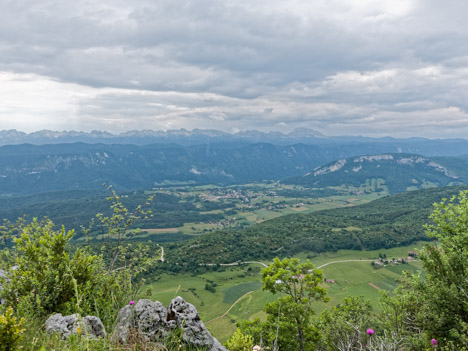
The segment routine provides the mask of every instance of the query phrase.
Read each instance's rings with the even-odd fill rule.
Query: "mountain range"
[[[438,186],[456,185],[468,183],[468,157],[457,157],[457,162],[451,162],[450,158],[439,157],[437,160],[419,155],[409,154],[379,154],[373,155],[358,156],[339,160],[317,167],[313,170],[301,176],[285,180],[284,183],[316,188],[335,187],[344,185],[358,187],[368,186],[373,182],[375,188],[393,193]]]
[[[135,130],[117,134],[101,131],[82,132],[74,131],[59,131],[43,130],[30,133],[26,133],[15,130],[6,130],[0,131],[0,145],[10,145],[27,143],[40,145],[41,144],[73,143],[77,142],[92,143],[117,144],[128,144],[143,145],[155,143],[177,143],[183,145],[188,145],[212,142],[228,142],[233,141],[256,142],[277,142],[288,143],[308,140],[309,141],[314,141],[327,138],[317,130],[305,129],[297,129],[287,134],[276,132],[265,133],[254,130],[241,132],[233,134],[215,130],[205,130],[195,129],[191,131],[185,129],[164,131],[142,130]]]
[[[37,145],[26,144],[18,145],[9,145],[0,147],[0,194],[26,194],[50,191],[82,189],[102,189],[102,183],[112,184],[118,189],[129,190],[147,188],[167,183],[207,184],[205,183],[229,184],[268,180],[280,180],[301,176],[320,166],[336,160],[356,156],[389,153],[412,153],[413,149],[426,151],[426,156],[440,155],[443,148],[432,145],[422,148],[413,148],[400,143],[357,143],[313,145],[309,144],[277,145],[266,143],[254,143],[233,142],[229,143],[211,143],[187,146],[172,144],[131,145],[121,144],[94,144],[76,143]],[[456,159],[447,159],[449,169],[464,166]],[[468,147],[450,148],[452,154],[468,153]],[[458,172],[464,172],[462,167]]]
[[[79,142],[88,143],[119,144],[127,144],[144,145],[156,143],[174,143],[182,145],[191,145],[223,142],[233,142],[256,143],[260,142],[284,145],[299,143],[314,144],[338,144],[357,143],[400,144],[402,148],[413,148],[405,152],[425,153],[432,144],[431,152],[437,152],[433,146],[442,147],[440,155],[453,155],[453,149],[458,150],[461,146],[466,150],[468,146],[468,139],[438,139],[412,138],[401,139],[389,137],[375,138],[356,136],[326,136],[318,131],[307,128],[298,128],[288,133],[276,132],[263,132],[255,130],[243,131],[236,133],[229,133],[217,130],[207,130],[195,129],[191,131],[184,129],[163,131],[143,130],[136,130],[115,134],[104,131],[83,132],[79,131],[60,131],[44,130],[28,133],[15,130],[0,130],[0,145],[12,145],[28,143],[37,145],[48,144],[73,143]],[[420,152],[416,148],[421,148]]]

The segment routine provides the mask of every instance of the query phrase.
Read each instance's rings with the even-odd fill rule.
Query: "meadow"
[[[180,296],[196,306],[202,319],[215,336],[223,341],[230,337],[235,330],[237,321],[246,320],[251,320],[257,317],[261,319],[265,317],[262,311],[266,302],[270,302],[277,298],[270,293],[262,291],[261,274],[262,264],[243,264],[239,266],[222,267],[217,271],[210,271],[199,275],[189,274],[179,274],[175,275],[164,273],[157,277],[156,281],[145,288],[152,288],[150,298],[168,304],[175,296]],[[325,308],[338,304],[347,296],[365,296],[370,299],[374,308],[378,309],[379,290],[392,292],[396,287],[403,271],[418,271],[421,267],[420,262],[416,260],[408,264],[388,265],[382,268],[374,269],[369,260],[377,260],[379,254],[386,255],[388,260],[401,257],[406,259],[409,251],[413,251],[422,247],[424,243],[416,243],[409,246],[382,250],[366,251],[342,250],[332,253],[325,253],[312,256],[305,253],[297,256],[303,261],[309,257],[316,267],[322,267],[324,279],[333,279],[334,283],[323,283],[331,300],[327,303],[315,303],[314,307],[317,313]],[[207,290],[206,286],[213,286],[214,290]]]
[[[156,197],[160,194],[176,197],[180,203],[191,203],[198,209],[200,215],[219,215],[223,219],[205,221],[201,220],[194,222],[186,221],[182,226],[166,228],[145,228],[136,236],[143,238],[152,238],[157,241],[158,235],[176,233],[188,235],[197,235],[221,229],[237,229],[259,223],[285,215],[297,213],[307,213],[329,209],[354,206],[370,202],[388,194],[385,190],[375,188],[375,179],[373,183],[366,184],[361,187],[342,187],[331,188],[324,192],[323,189],[307,189],[301,186],[283,184],[276,182],[264,182],[222,187],[213,185],[162,188],[150,193]]]

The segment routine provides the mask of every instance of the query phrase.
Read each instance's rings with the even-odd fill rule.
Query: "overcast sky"
[[[168,0],[62,0],[0,0],[0,129],[16,129],[29,132],[41,129],[120,132],[137,129],[163,130],[184,128],[217,129],[229,132],[251,129],[288,132],[300,126],[315,129],[327,135],[350,135],[447,138],[468,136],[468,0],[194,0],[190,1]]]

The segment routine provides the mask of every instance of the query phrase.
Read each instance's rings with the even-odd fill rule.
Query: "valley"
[[[159,187],[152,190],[121,193],[123,203],[130,209],[145,201],[150,196],[155,196],[149,208],[152,212],[152,217],[138,223],[141,230],[134,236],[134,240],[146,238],[156,242],[178,241],[191,235],[198,235],[222,229],[239,229],[284,215],[298,213],[307,213],[320,210],[359,205],[386,195],[385,191],[374,187],[372,181],[360,187],[343,187],[318,189],[311,189],[301,186],[289,185],[276,182],[260,182],[229,186],[210,185],[194,186],[173,186]],[[31,218],[47,216],[57,223],[63,224],[68,228],[73,228],[79,232],[81,225],[86,225],[99,212],[108,213],[107,194],[103,186],[101,191],[93,191],[55,192],[24,196],[0,196],[0,217],[12,221],[26,214]],[[95,238],[99,239],[99,230],[95,228]]]
[[[381,292],[392,293],[402,281],[404,272],[423,273],[422,263],[412,256],[428,244],[437,245],[435,239],[427,236],[425,228],[434,205],[467,189],[468,158],[462,155],[430,157],[405,153],[366,155],[330,160],[330,145],[312,146],[255,144],[215,145],[202,158],[189,147],[177,145],[103,145],[69,144],[57,154],[56,145],[7,147],[0,182],[0,217],[12,222],[26,214],[24,224],[47,216],[59,229],[61,225],[76,232],[69,246],[72,253],[85,249],[96,255],[116,247],[122,250],[124,267],[136,264],[136,281],[143,284],[133,298],[149,298],[167,305],[177,295],[194,305],[211,333],[223,343],[230,338],[242,321],[266,320],[265,304],[275,301],[279,297],[262,290],[262,269],[270,265],[275,257],[309,260],[324,273],[320,286],[326,289],[330,302],[313,302],[312,307],[316,314],[340,304],[349,296],[365,296],[378,314]],[[100,217],[116,219],[115,225],[126,228],[121,236],[109,235],[111,229]],[[113,262],[112,257],[103,255],[103,263]],[[356,153],[360,146],[354,150],[346,150],[345,156]],[[139,218],[140,204],[145,216]],[[31,149],[38,155],[26,156]],[[343,156],[343,151],[336,151],[333,155]],[[135,215],[127,227],[124,222]],[[12,244],[7,237],[6,249]],[[226,174],[226,166],[234,172]],[[14,163],[23,165],[16,170]]]
[[[468,351],[468,1],[179,1],[71,1],[43,0],[35,1],[3,1],[0,26],[0,351]]]
[[[221,340],[226,340],[235,331],[236,323],[242,320],[266,317],[263,311],[265,302],[272,302],[276,297],[268,292],[262,291],[261,276],[260,272],[263,266],[259,264],[244,264],[233,267],[219,267],[215,270],[210,270],[200,274],[187,273],[179,274],[170,274],[164,273],[158,276],[157,280],[143,289],[142,297],[146,294],[145,289],[151,288],[151,298],[167,303],[178,294],[195,305],[208,328]],[[331,299],[328,303],[314,302],[314,309],[318,314],[325,308],[339,304],[347,295],[365,296],[371,300],[374,308],[378,309],[379,290],[391,292],[397,287],[403,271],[417,272],[421,270],[421,265],[418,260],[402,264],[391,264],[391,258],[406,258],[409,251],[414,251],[419,249],[423,246],[423,242],[416,242],[411,245],[397,248],[365,251],[344,250],[312,255],[303,253],[296,256],[302,259],[309,257],[316,267],[322,267],[324,278],[330,281],[322,283]],[[381,268],[376,269],[370,264],[378,260],[379,254],[387,257],[390,263]],[[207,289],[208,285],[215,289]],[[269,264],[269,260],[262,263]]]
[[[350,188],[342,187],[338,190],[334,188],[316,189],[310,189],[300,186],[288,185],[277,182],[263,182],[228,186],[215,186],[211,185],[161,188],[147,193],[156,197],[164,194],[174,197],[181,203],[192,203],[202,216],[217,215],[218,220],[190,222],[185,222],[183,226],[170,228],[143,228],[136,237],[153,237],[156,241],[158,234],[177,232],[190,235],[197,235],[223,229],[239,229],[285,215],[299,213],[308,213],[321,210],[359,205],[386,195],[385,190],[378,191],[370,185],[357,188]]]

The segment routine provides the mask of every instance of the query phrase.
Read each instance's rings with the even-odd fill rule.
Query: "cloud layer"
[[[468,11],[468,2],[456,0],[439,1],[431,0],[347,0],[287,1],[207,0],[189,1],[173,0],[99,1],[1,1],[5,10],[0,13],[0,129],[14,128],[26,131],[42,129],[108,130],[114,132],[136,129],[216,128],[227,131],[252,129],[288,131],[298,127],[315,128],[329,135],[357,134],[375,136],[467,137],[468,133],[468,23],[465,15]]]

